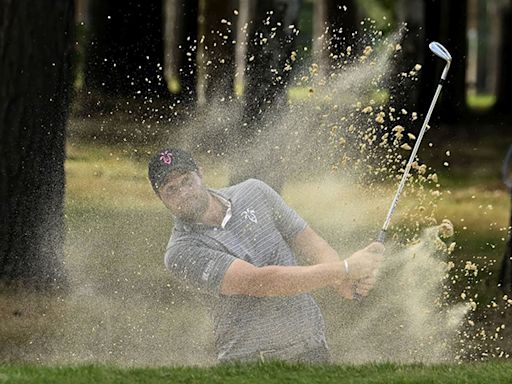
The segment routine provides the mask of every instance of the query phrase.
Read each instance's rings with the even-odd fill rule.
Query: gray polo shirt
[[[291,209],[275,191],[259,180],[251,179],[235,186],[211,192],[220,195],[231,203],[231,218],[224,227],[212,227],[199,224],[191,225],[177,221],[169,242],[165,256],[166,268],[177,278],[198,292],[210,308],[213,318],[216,350],[220,361],[239,360],[249,360],[261,355],[270,358],[293,360],[295,355],[326,346],[323,318],[315,301],[308,293],[285,297],[254,297],[242,295],[227,296],[220,293],[221,284],[226,271],[235,259],[242,259],[258,267],[270,265],[292,266],[297,264],[289,245],[294,236],[307,227],[306,223],[295,211]]]

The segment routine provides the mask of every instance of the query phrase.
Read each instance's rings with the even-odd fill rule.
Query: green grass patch
[[[496,95],[492,94],[468,94],[466,100],[469,108],[474,109],[478,109],[483,110],[491,108],[496,102]]]
[[[187,367],[171,368],[133,368],[127,369],[95,365],[68,367],[48,367],[5,365],[0,367],[0,383],[50,383],[54,384],[65,383],[73,384],[88,383],[120,383],[124,384],[137,383],[220,383],[224,384],[231,383],[255,384],[264,383],[319,383],[323,384],[334,383],[455,383],[509,383],[512,372],[512,364],[489,362],[488,363],[452,365],[401,365],[389,364],[354,366],[325,365],[321,366],[290,365],[281,363],[237,365],[223,365],[206,368]]]

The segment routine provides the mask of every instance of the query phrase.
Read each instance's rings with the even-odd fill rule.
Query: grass
[[[468,94],[467,97],[467,103],[470,108],[477,109],[488,109],[492,107],[495,103],[496,101],[496,95],[492,94],[476,94],[472,93],[474,94]]]
[[[344,383],[458,383],[509,383],[512,372],[512,364],[491,362],[489,363],[433,366],[413,365],[406,366],[391,364],[352,366],[340,366],[332,365],[316,366],[290,365],[278,363],[239,365],[224,365],[207,368],[182,367],[174,368],[133,368],[125,369],[108,366],[48,367],[0,365],[0,383],[67,383],[71,384],[88,383],[169,383],[242,383],[246,384],[257,383]]]

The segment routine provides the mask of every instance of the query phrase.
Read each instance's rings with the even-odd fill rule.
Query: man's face
[[[201,175],[194,171],[172,171],[164,180],[163,184],[159,189],[159,196],[165,205],[171,212],[175,216],[183,220],[190,222],[195,222],[199,221],[208,208],[209,202],[209,193],[202,183],[202,179]]]

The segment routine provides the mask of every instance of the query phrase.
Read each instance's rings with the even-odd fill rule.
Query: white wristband
[[[349,273],[349,267],[347,259],[344,259],[344,263],[345,271],[348,276]]]

